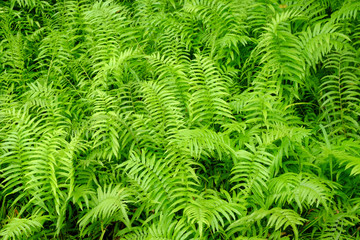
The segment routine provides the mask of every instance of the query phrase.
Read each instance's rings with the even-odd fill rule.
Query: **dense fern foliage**
[[[360,2],[355,0],[92,0],[3,0],[0,4],[0,239],[172,239],[176,240],[197,239],[360,239]]]

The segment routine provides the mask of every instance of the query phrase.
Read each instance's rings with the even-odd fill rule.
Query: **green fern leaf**
[[[43,223],[46,218],[48,218],[44,216],[34,215],[29,218],[18,218],[20,217],[10,219],[7,223],[0,231],[0,235],[4,240],[13,239],[28,239],[38,232],[43,228]]]

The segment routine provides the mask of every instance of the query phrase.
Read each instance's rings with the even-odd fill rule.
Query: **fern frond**
[[[0,231],[0,235],[4,240],[13,239],[20,239],[18,240],[24,239],[28,239],[33,236],[43,228],[43,224],[45,219],[47,219],[47,216],[33,215],[29,218],[18,218],[20,217],[10,219],[2,228]]]
[[[124,84],[123,84],[119,87],[119,91],[117,95],[116,95],[118,99],[120,111],[121,113],[132,114],[130,115],[137,114],[142,114],[146,112],[144,102],[142,101],[141,84],[140,82],[135,82],[131,81],[131,82]]]
[[[347,36],[339,32],[339,26],[330,22],[323,23],[319,22],[312,27],[308,27],[306,30],[299,33],[299,39],[301,43],[302,52],[307,63],[309,67],[315,68],[315,65],[322,60],[325,55],[329,53],[333,48],[337,50],[343,48],[345,42],[349,40]]]
[[[55,31],[50,33],[41,41],[41,45],[39,47],[39,53],[37,59],[38,65],[38,69],[42,74],[46,82],[53,81],[57,87],[63,87],[69,84],[64,78],[68,78],[67,66],[73,57],[72,49],[74,48],[72,39],[69,39],[69,36],[65,33],[53,30]]]
[[[149,115],[157,129],[159,129],[160,133],[166,137],[169,137],[173,134],[179,129],[183,128],[185,124],[184,119],[184,115],[180,107],[181,106],[179,101],[177,101],[176,96],[173,89],[169,88],[162,84],[159,84],[155,82],[143,82],[141,90],[143,95],[145,106],[148,111]]]
[[[269,180],[270,176],[269,166],[271,165],[273,157],[270,153],[266,152],[265,149],[255,149],[254,147],[248,146],[251,152],[242,150],[236,152],[237,158],[235,161],[234,166],[231,173],[232,175],[231,181],[236,185],[231,190],[239,190],[246,196],[253,194],[256,199],[260,204],[260,199],[264,197],[264,192],[267,187],[267,181]]]
[[[191,19],[191,15],[178,11],[179,12],[167,13],[161,13],[161,12],[151,15],[151,21],[147,20],[145,27],[152,29],[149,34],[152,37],[150,34],[156,29],[157,31],[152,34],[155,42],[155,46],[157,49],[168,56],[174,55],[177,59],[181,59],[180,53],[183,53],[187,50],[198,47],[198,40],[193,39],[194,31]]]
[[[260,54],[261,58],[259,63],[264,64],[262,70],[265,76],[275,74],[275,76],[285,76],[282,78],[280,77],[279,80],[284,79],[285,83],[298,85],[303,82],[305,71],[305,63],[301,56],[301,51],[299,39],[295,35],[291,33],[290,26],[290,21],[299,17],[300,16],[299,12],[293,10],[289,10],[279,14],[277,14],[268,25],[264,28],[265,32],[259,41],[259,43],[254,51],[254,54]]]
[[[348,20],[352,19],[356,19],[358,16],[358,12],[360,9],[360,4],[358,1],[352,0],[346,0],[348,1],[344,1],[341,7],[336,12],[332,14],[332,21],[336,21],[334,22]]]
[[[231,103],[234,112],[238,114],[238,119],[245,120],[246,124],[255,128],[268,130],[272,128],[277,129],[282,125],[295,126],[302,124],[298,117],[295,116],[292,109],[288,107],[283,98],[279,97],[281,90],[275,85],[277,80],[254,80],[254,86],[249,88],[239,95],[233,97]]]
[[[338,162],[340,166],[344,166],[346,170],[347,169],[351,169],[350,175],[356,175],[360,174],[360,167],[359,140],[357,141],[348,140],[344,140],[342,144],[343,145],[338,146],[333,149],[324,149],[323,156],[328,158],[330,157],[334,157],[337,162]]]
[[[20,8],[25,9],[28,11],[31,11],[35,9],[36,12],[40,11],[40,13],[42,9],[45,9],[51,5],[48,2],[40,0],[14,0],[12,4],[13,4],[19,5]]]
[[[358,133],[359,131],[358,117],[360,114],[360,83],[359,79],[360,73],[357,67],[359,63],[352,51],[348,50],[344,50],[338,53],[334,53],[329,56],[325,63],[325,67],[333,73],[322,78],[321,90],[320,95],[321,106],[323,111],[322,118],[326,120],[328,123],[325,127],[330,129],[330,135],[347,134]]]
[[[194,233],[188,224],[187,225],[184,218],[177,220],[173,219],[170,217],[161,215],[159,220],[155,222],[145,229],[143,228],[136,229],[135,227],[130,233],[122,234],[122,230],[117,234],[121,238],[119,239],[134,240],[156,239],[161,240],[180,240],[193,239],[192,237]]]
[[[226,122],[227,119],[233,119],[230,108],[225,100],[228,95],[228,84],[222,77],[212,60],[208,57],[200,55],[196,55],[196,58],[192,61],[190,74],[191,80],[191,85],[190,90],[191,94],[190,103],[190,116],[192,122],[202,125],[207,125],[213,123],[218,123]]]
[[[200,238],[202,237],[207,227],[211,227],[214,232],[218,231],[224,227],[226,222],[230,222],[236,219],[238,215],[241,215],[241,213],[245,208],[237,203],[233,203],[223,200],[216,192],[212,191],[206,191],[199,195],[193,200],[189,202],[187,207],[184,210],[184,215],[187,216],[189,223],[193,224],[196,223]]]
[[[25,191],[27,183],[31,179],[27,175],[26,167],[33,154],[33,149],[38,136],[37,133],[42,129],[38,127],[39,122],[34,118],[31,119],[25,112],[15,112],[10,122],[13,123],[14,126],[6,132],[6,137],[2,141],[1,145],[2,153],[0,160],[2,184],[2,191],[7,194],[18,194],[17,198],[13,202],[14,205],[22,198],[29,197],[29,193]]]
[[[94,141],[92,147],[94,151],[93,157],[98,157],[101,159],[113,160],[119,158],[122,150],[126,147],[131,145],[131,140],[137,137],[127,122],[129,117],[128,114],[119,114],[119,107],[117,104],[117,99],[103,91],[93,91],[94,104],[93,113],[90,119],[90,130],[92,134],[91,137]]]
[[[9,28],[11,26],[7,26],[1,21],[2,27],[10,32],[4,32],[3,35],[5,39],[2,40],[0,45],[1,51],[0,69],[1,73],[0,78],[0,85],[4,88],[8,88],[12,85],[15,86],[15,89],[23,93],[26,82],[29,80],[29,73],[26,73],[27,66],[26,62],[26,58],[28,57],[25,46],[26,42],[21,32],[14,33],[13,34]],[[11,23],[6,24],[12,24]]]
[[[295,225],[302,225],[303,223],[306,219],[303,218],[298,214],[294,211],[289,209],[274,208],[269,211],[271,215],[268,221],[268,226],[274,227],[275,231],[280,229],[281,228],[286,228],[291,225],[292,231],[293,229],[295,239],[298,239],[299,236],[297,226]]]
[[[50,211],[49,207],[54,207],[57,214],[60,214],[60,209],[61,205],[65,199],[65,192],[61,192],[60,188],[67,180],[67,174],[69,173],[67,170],[71,169],[71,166],[61,166],[59,159],[59,151],[66,145],[64,137],[64,132],[60,130],[51,133],[47,133],[40,142],[36,144],[29,161],[25,162],[25,168],[26,172],[25,176],[29,178],[25,190],[29,191],[33,197],[35,204],[38,204],[47,210]],[[63,174],[65,178],[60,177]],[[50,200],[49,204],[45,202]],[[42,192],[38,190],[42,188]],[[49,195],[51,196],[49,200]]]
[[[320,204],[326,207],[330,201],[332,196],[330,187],[326,181],[321,181],[321,179],[309,174],[305,174],[285,173],[278,177],[271,179],[269,183],[269,191],[271,195],[270,202],[274,201],[282,205],[286,203],[290,204],[295,202],[301,210],[305,207],[307,208],[313,205],[319,206]]]
[[[304,25],[307,26],[311,26],[315,24],[319,21],[319,22],[323,19],[327,17],[326,13],[326,9],[329,7],[330,3],[326,0],[299,0],[297,1],[287,1],[280,5],[279,7],[283,7],[285,12],[288,8],[289,9],[301,12],[302,16],[296,24],[294,24],[294,30],[303,30]],[[296,29],[299,28],[301,29]]]
[[[130,222],[127,209],[127,204],[131,202],[132,194],[130,190],[119,185],[112,186],[110,183],[110,185],[98,188],[96,196],[92,199],[91,204],[91,208],[79,221],[79,225],[83,232],[88,234],[92,233],[91,232],[88,225],[90,224],[90,229],[92,224],[101,222],[101,226],[105,226],[113,221],[118,220],[122,221],[125,224],[130,227]]]
[[[256,222],[259,222],[270,214],[270,210],[266,210],[262,208],[258,209],[255,209],[252,213],[242,217],[239,219],[231,223],[229,227],[227,229],[227,235],[229,236],[233,236],[238,234],[244,236],[246,236],[250,234],[246,234],[251,231],[251,226],[256,224]]]
[[[357,239],[357,231],[352,228],[354,225],[360,222],[360,220],[358,217],[358,205],[350,206],[346,203],[338,202],[341,203],[337,206],[332,206],[331,211],[317,210],[310,214],[311,224],[315,225],[312,235],[313,237],[326,240],[341,239]]]
[[[156,158],[156,155],[146,152],[143,148],[140,155],[134,152],[130,153],[130,159],[119,166],[124,169],[128,177],[139,189],[139,198],[145,200],[144,204],[149,208],[150,207],[154,208],[156,212],[163,211],[167,209],[171,209],[178,212],[183,207],[182,205],[188,201],[189,201],[191,196],[194,196],[195,189],[193,187],[197,185],[190,174],[182,172],[179,173],[174,170],[171,162],[167,162],[163,159]],[[180,205],[180,209],[176,208]],[[177,164],[184,164],[180,162]]]
[[[247,35],[247,27],[245,21],[247,16],[246,7],[253,1],[236,2],[238,1],[221,1],[193,0],[191,1],[187,1],[184,5],[184,11],[189,13],[198,21],[200,20],[202,24],[200,27],[201,32],[200,37],[202,42],[211,49],[211,56],[215,55],[215,52],[226,48],[230,49],[229,57],[234,58],[234,54],[239,54],[238,48],[247,44],[251,40]]]
[[[150,63],[153,68],[155,73],[158,77],[159,83],[168,85],[172,89],[174,90],[175,95],[177,99],[181,104],[183,108],[187,108],[188,101],[190,96],[188,92],[190,87],[187,72],[189,65],[189,60],[187,56],[181,53],[181,55],[176,57],[170,56],[169,57],[165,55],[161,56],[158,52],[148,57]]]
[[[84,30],[82,22],[82,13],[86,11],[87,9],[91,7],[90,2],[86,0],[65,0],[62,2],[57,2],[54,7],[54,10],[58,13],[53,16],[54,22],[53,24],[59,24],[58,29],[61,31],[65,31],[71,36],[78,40],[80,39],[80,35],[78,33]]]
[[[196,129],[192,130],[185,129],[177,131],[175,137],[169,143],[170,146],[174,145],[181,149],[181,152],[185,153],[194,158],[199,159],[203,156],[211,157],[212,156],[217,156],[221,160],[224,153],[227,155],[234,156],[235,152],[230,143],[230,139],[225,134],[219,133],[206,129]]]
[[[128,12],[127,8],[112,1],[107,1],[94,3],[88,11],[84,12],[84,21],[87,26],[86,30],[87,34],[88,52],[89,58],[91,62],[92,74],[95,80],[93,87],[94,89],[100,86],[107,88],[106,78],[107,79],[106,73],[107,73],[106,69],[109,62],[113,59],[117,59],[120,51],[124,50],[128,47],[133,47],[133,42],[137,35],[137,31],[135,28],[131,28],[131,22],[128,18]]]

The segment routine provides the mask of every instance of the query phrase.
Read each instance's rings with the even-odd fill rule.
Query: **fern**
[[[166,87],[152,82],[147,82],[143,84],[141,89],[143,94],[145,106],[148,111],[149,115],[153,122],[154,126],[158,126],[160,128],[159,131],[162,135],[168,136],[174,132],[178,129],[181,129],[184,125],[184,118],[180,108],[180,102],[177,101],[173,93],[172,89]]]
[[[190,99],[190,116],[193,122],[199,122],[199,124],[219,123],[224,121],[226,119],[231,119],[233,118],[228,105],[224,99],[228,96],[227,89],[227,82],[223,80],[221,75],[212,62],[208,57],[204,57],[200,55],[197,55],[195,60],[191,63],[191,84],[190,91],[192,95]]]
[[[306,220],[302,218],[298,215],[298,214],[291,210],[285,209],[274,208],[270,210],[271,214],[271,215],[268,221],[268,225],[274,227],[275,231],[281,228],[281,227],[285,228],[289,226],[291,226],[294,233],[295,240],[296,239],[298,239],[298,230],[296,226],[297,225],[302,225],[303,223],[302,222]]]
[[[148,207],[155,207],[156,210],[164,210],[170,207],[176,211],[180,210],[174,207],[177,207],[181,206],[189,200],[195,190],[196,183],[191,175],[178,173],[177,172],[171,173],[172,166],[171,162],[167,162],[156,159],[155,155],[148,154],[143,149],[140,157],[135,152],[131,154],[131,158],[119,167],[123,167],[131,181],[139,187],[139,193],[144,195],[138,197],[145,197],[149,203]],[[181,162],[176,162],[172,164],[185,164]],[[186,171],[186,168],[181,168],[178,170]]]
[[[31,156],[31,152],[35,143],[35,132],[37,131],[35,119],[31,120],[28,116],[20,114],[16,116],[19,118],[17,124],[17,128],[11,129],[8,133],[7,138],[3,139],[2,145],[3,153],[2,151],[1,163],[0,161],[2,167],[1,176],[3,179],[2,183],[3,187],[3,191],[8,194],[15,193],[20,193],[24,191],[28,180],[30,179],[26,175],[25,167]]]
[[[325,182],[321,182],[318,178],[310,175],[306,176],[297,175],[292,173],[287,173],[271,180],[269,184],[269,191],[273,193],[273,197],[274,201],[279,202],[282,206],[286,202],[290,204],[294,202],[298,205],[301,210],[305,205],[307,208],[313,205],[319,206],[320,203],[326,207],[331,197],[330,191],[331,191]]]
[[[79,221],[79,225],[82,230],[86,229],[84,233],[90,233],[91,228],[95,227],[95,223],[101,222],[101,227],[103,232],[104,232],[103,228],[112,221],[120,220],[130,227],[130,222],[127,211],[127,206],[126,204],[130,202],[131,197],[131,193],[127,188],[123,188],[119,185],[115,186],[110,185],[104,187],[103,190],[100,186],[97,190],[97,195],[93,199],[91,203],[91,210],[86,213]],[[91,223],[90,227],[87,226]]]
[[[320,99],[322,103],[323,112],[323,118],[324,118],[331,122],[325,126],[331,129],[331,135],[352,133],[351,132],[357,133],[359,128],[357,119],[359,111],[358,106],[359,86],[359,82],[357,77],[359,73],[356,68],[357,62],[352,52],[348,50],[344,50],[343,52],[331,54],[325,64],[325,67],[333,71],[333,74],[327,76],[322,79],[321,92],[322,95]]]
[[[242,3],[234,1],[207,1],[201,0],[199,1],[187,1],[184,7],[184,11],[194,15],[195,20],[199,21],[200,20],[202,24],[199,27],[199,37],[202,42],[211,49],[211,56],[215,55],[215,52],[220,51],[225,55],[233,59],[235,58],[234,54],[239,54],[238,48],[247,44],[251,40],[247,35],[247,30],[244,21],[246,17],[246,5],[253,1],[246,1]]]
[[[261,54],[260,64],[265,64],[264,69],[264,74],[275,74],[276,77],[280,75],[284,76],[285,83],[291,83],[297,85],[303,82],[305,68],[304,59],[297,57],[301,55],[301,51],[299,41],[289,30],[289,21],[297,18],[301,15],[298,12],[290,10],[275,16],[265,29],[266,33],[261,38],[254,54]]]
[[[132,232],[123,235],[119,232],[120,239],[134,239],[138,240],[145,239],[177,239],[175,240],[189,239],[193,234],[193,232],[187,224],[186,224],[184,219],[178,220],[180,221],[175,221],[168,216],[160,216],[160,219],[151,225],[146,229],[140,229],[142,228],[132,230]],[[171,224],[168,223],[171,222]]]
[[[33,236],[43,228],[43,224],[44,220],[48,217],[44,216],[38,215],[34,215],[30,218],[14,218],[10,219],[6,225],[4,226],[0,232],[0,236],[5,240],[10,239],[26,239],[32,236]]]
[[[188,222],[192,224],[196,223],[200,238],[203,237],[204,231],[206,228],[211,226],[214,232],[220,230],[225,224],[224,220],[230,221],[236,219],[236,215],[240,215],[244,207],[238,204],[226,201],[222,199],[214,192],[209,191],[199,195],[192,201],[188,205],[184,210],[184,215],[188,217]]]
[[[208,157],[213,156],[218,156],[221,161],[222,157],[222,154],[233,155],[235,154],[234,150],[231,145],[228,137],[224,134],[218,133],[204,129],[188,130],[179,130],[172,141],[170,141],[169,146],[174,145],[181,149],[183,153],[186,153],[196,159],[200,159],[203,155]]]
[[[360,239],[359,222],[360,187],[356,183],[360,180],[359,129],[360,110],[359,55],[359,2],[354,0],[294,0],[290,1],[258,0],[123,0],[71,0],[55,1],[33,0],[0,1],[0,238],[5,239],[217,239]]]
[[[261,149],[258,150],[251,146],[248,146],[251,152],[245,151],[237,151],[237,158],[232,171],[233,176],[231,181],[237,184],[233,188],[233,190],[238,189],[246,196],[253,194],[257,201],[264,197],[263,191],[266,189],[266,182],[269,180],[270,174],[268,166],[271,164],[272,155]]]

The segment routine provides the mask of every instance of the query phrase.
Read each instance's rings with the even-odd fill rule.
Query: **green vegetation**
[[[179,240],[196,239],[236,239],[241,240],[270,239],[360,239],[360,2],[355,0],[128,0],[2,0],[0,6],[0,237],[5,240],[38,239],[159,239]]]

